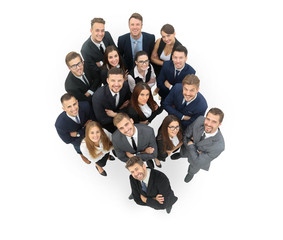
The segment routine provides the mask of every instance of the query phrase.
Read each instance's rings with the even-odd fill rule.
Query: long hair
[[[112,67],[109,62],[108,60],[108,56],[112,51],[116,51],[119,57],[119,62],[120,68],[124,71],[126,70],[124,64],[122,60],[122,58],[118,50],[114,45],[109,45],[111,46],[106,47],[103,60],[103,66],[107,66],[109,70],[111,67],[112,69]]]
[[[96,147],[94,142],[89,138],[89,135],[91,128],[96,127],[99,129],[101,135],[100,139],[103,146],[103,149],[106,151],[110,151],[110,150],[112,147],[112,143],[101,127],[100,123],[94,121],[90,121],[86,126],[85,139],[86,145],[88,150],[90,154],[93,158],[97,158],[98,156],[97,151],[97,147]]]
[[[149,98],[147,102],[148,105],[151,109],[153,113],[155,111],[155,107],[157,104],[154,100],[151,91],[151,89],[148,84],[143,82],[138,82],[140,83],[137,83],[133,90],[133,91],[130,102],[131,105],[138,114],[140,117],[145,118],[145,116],[141,110],[139,106],[138,99],[139,96],[142,90],[148,90],[149,92]]]
[[[172,150],[174,147],[173,143],[172,142],[169,137],[168,130],[168,126],[169,126],[171,122],[176,121],[179,123],[180,129],[179,127],[179,132],[177,133],[177,137],[181,143],[182,139],[182,130],[179,118],[174,115],[169,115],[165,117],[161,125],[158,130],[158,140],[163,140],[163,147],[164,151],[168,150]]]

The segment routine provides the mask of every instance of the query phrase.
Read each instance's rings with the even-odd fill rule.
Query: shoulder
[[[155,35],[153,34],[151,34],[146,32],[142,32],[143,36],[144,37],[150,39],[155,39]]]
[[[128,38],[129,38],[130,34],[131,33],[127,33],[118,37],[118,41],[121,40],[122,41]]]
[[[135,124],[135,126],[136,126],[138,130],[140,130],[144,132],[148,132],[149,133],[154,132],[153,128],[147,125],[138,123],[139,124]]]
[[[93,97],[100,97],[102,95],[107,94],[107,91],[108,85],[103,85],[105,86],[100,87],[94,92]]]
[[[81,51],[82,49],[82,51],[89,47],[91,40],[89,36],[88,39],[83,43]]]
[[[164,179],[168,179],[166,175],[162,172],[158,170],[154,169],[151,169],[151,173],[152,177],[154,177],[158,179],[160,181],[162,181]]]
[[[186,62],[185,67],[185,69],[188,75],[189,74],[195,74],[196,73],[195,69],[188,64]]]
[[[116,130],[115,131],[112,135],[112,139],[115,140],[121,139],[122,136],[125,136],[121,134],[119,130],[118,129]]]
[[[59,127],[64,126],[64,122],[65,122],[67,115],[66,117],[66,113],[64,110],[57,118],[55,124],[56,127]]]
[[[199,92],[197,94],[197,98],[198,102],[202,102],[200,103],[207,105],[207,102],[204,96]]]

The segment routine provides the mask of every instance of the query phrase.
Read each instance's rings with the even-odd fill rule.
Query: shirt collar
[[[150,168],[145,169],[147,170],[147,174],[144,180],[142,180],[146,185],[148,187],[149,180],[150,176],[151,170]]]
[[[142,42],[143,36],[143,34],[141,34],[140,38],[136,40],[134,38],[132,38],[131,34],[130,36],[131,42],[134,43],[136,41],[139,43]]]

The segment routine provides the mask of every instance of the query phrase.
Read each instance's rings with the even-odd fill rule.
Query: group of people
[[[200,169],[209,170],[211,161],[221,154],[225,147],[223,137],[219,128],[225,115],[219,108],[211,108],[208,112],[206,98],[199,92],[200,80],[196,75],[196,71],[187,63],[187,49],[176,39],[174,27],[166,23],[161,29],[161,37],[155,41],[155,35],[142,32],[143,18],[139,13],[133,13],[129,19],[129,26],[130,32],[119,37],[116,46],[110,33],[105,30],[105,21],[101,18],[95,18],[91,20],[90,37],[83,43],[80,54],[76,52],[71,52],[66,55],[65,62],[70,71],[65,82],[66,93],[61,97],[63,111],[56,120],[55,126],[59,136],[67,144],[71,143],[84,162],[88,164],[94,161],[97,171],[103,176],[108,176],[104,168],[108,160],[112,161],[117,158],[125,163],[130,175],[131,194],[128,199],[133,199],[137,204],[149,206],[155,209],[166,209],[168,214],[171,210],[173,205],[178,199],[171,188],[169,180],[165,174],[155,169],[162,167],[161,161],[165,162],[166,158],[170,156],[172,160],[188,158],[189,166],[184,181],[188,183]],[[168,114],[161,123],[156,135],[153,128],[149,126],[164,109]],[[153,97],[159,94],[160,104]]]

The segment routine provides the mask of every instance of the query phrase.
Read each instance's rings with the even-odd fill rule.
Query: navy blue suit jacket
[[[189,74],[195,74],[196,72],[191,66],[186,63],[183,69],[175,79],[175,68],[174,64],[172,60],[168,61],[166,61],[164,62],[161,70],[159,75],[157,79],[157,86],[160,90],[159,89],[159,94],[162,98],[164,100],[169,93],[171,91],[165,86],[164,82],[167,80],[168,80],[170,84],[174,86],[177,83],[182,83],[183,79]]]
[[[197,93],[197,96],[195,100],[189,104],[184,106],[182,104],[184,98],[183,93],[183,88],[182,83],[177,83],[171,90],[169,94],[165,99],[163,103],[163,106],[166,111],[170,114],[177,116],[181,121],[181,123],[184,129],[200,116],[204,116],[205,112],[207,108],[207,104],[206,100],[200,92]],[[192,117],[188,120],[181,120],[183,116],[189,116]]]
[[[79,103],[79,116],[81,123],[79,124],[75,122],[70,118],[67,115],[65,111],[60,114],[57,119],[55,123],[55,127],[59,136],[66,144],[70,143],[74,145],[79,146],[81,142],[85,135],[85,130],[84,126],[87,121],[90,120],[95,120],[93,112],[88,101],[83,101]],[[80,137],[72,137],[70,136],[70,132],[78,132],[80,135]]]
[[[132,50],[131,44],[130,33],[128,33],[123,35],[118,38],[118,48],[120,55],[124,58],[126,65],[127,69],[130,71],[134,66]],[[150,58],[154,47],[155,41],[155,37],[153,34],[145,33],[147,32],[142,32],[143,40],[143,51],[147,52],[150,60]]]

